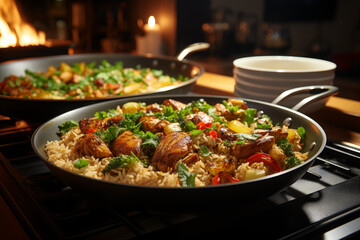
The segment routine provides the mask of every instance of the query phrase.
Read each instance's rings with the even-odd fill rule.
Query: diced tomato
[[[86,134],[90,134],[95,132],[96,130],[92,128],[87,132],[86,133]]]
[[[209,122],[207,123],[201,121],[201,122],[198,123],[196,127],[198,129],[203,130],[207,128],[210,128],[212,125],[213,124]]]
[[[257,163],[263,162],[270,170],[274,172],[274,173],[279,172],[282,170],[281,167],[277,161],[269,155],[265,153],[257,153],[248,158],[245,162],[247,162],[251,165],[252,163],[259,162]]]
[[[106,83],[106,87],[109,89],[110,89],[114,90],[119,88],[120,86],[121,88],[121,84]]]
[[[217,132],[213,129],[207,133],[209,134],[209,135],[216,139],[217,139]]]
[[[219,175],[216,175],[216,176],[212,178],[212,185],[217,185],[221,183]]]
[[[217,185],[223,183],[232,183],[239,182],[239,180],[231,176],[231,174],[225,171],[221,171],[216,176],[212,178],[212,185]]]

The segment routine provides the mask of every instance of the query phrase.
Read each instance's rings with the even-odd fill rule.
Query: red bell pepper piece
[[[232,183],[239,182],[239,180],[231,176],[231,174],[225,171],[220,171],[216,176],[212,178],[212,185],[217,185],[223,183]]]
[[[90,134],[96,131],[96,129],[92,128],[86,132],[86,134]]]
[[[209,135],[216,139],[217,139],[217,132],[213,129],[207,133],[209,134]]]
[[[219,175],[217,175],[213,177],[212,180],[212,185],[217,185],[221,183],[221,181]]]
[[[198,129],[203,130],[207,128],[210,128],[212,125],[212,123],[208,122],[210,123],[206,123],[201,121],[201,122],[198,123],[196,127]]]
[[[251,165],[252,163],[259,162],[257,163],[263,162],[270,170],[274,172],[274,173],[279,172],[282,170],[281,167],[277,161],[269,155],[265,153],[257,153],[248,158],[245,162],[245,163],[247,162]]]
[[[114,90],[119,88],[120,86],[121,88],[121,84],[106,83],[106,87],[109,89],[110,89]]]

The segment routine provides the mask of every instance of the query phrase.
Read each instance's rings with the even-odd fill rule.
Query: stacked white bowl
[[[333,85],[335,74],[336,65],[331,62],[313,58],[289,56],[253,56],[236,59],[233,63],[234,67],[233,71],[235,80],[235,96],[246,98],[271,102],[284,91],[298,87],[322,85]],[[288,99],[281,105],[291,107],[306,97],[306,94],[299,94]],[[324,99],[308,106],[302,111],[308,113],[317,110],[323,106],[328,99]]]

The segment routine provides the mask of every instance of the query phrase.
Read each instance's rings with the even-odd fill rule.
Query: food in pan
[[[95,113],[92,118],[84,118],[79,121],[68,120],[59,125],[60,140],[46,142],[45,151],[49,161],[60,167],[79,174],[93,178],[128,184],[152,186],[175,187],[197,187],[232,183],[254,179],[280,172],[300,164],[307,160],[308,152],[302,152],[305,136],[305,129],[301,127],[293,129],[286,125],[280,126],[272,122],[271,118],[257,109],[249,108],[243,100],[237,99],[228,99],[211,106],[203,99],[186,103],[167,98],[164,102],[146,105],[145,103],[129,102],[116,108]]]
[[[8,77],[2,82],[0,82],[0,95],[11,96],[11,97],[31,99],[76,99],[99,98],[150,92],[160,88],[177,84],[187,80],[187,77],[165,75],[162,70],[143,68],[139,65],[135,68],[124,68],[122,62],[117,62],[113,65],[104,59],[101,64],[97,66],[95,62],[88,64],[84,62],[77,63],[70,65],[63,61],[58,68],[50,66],[46,72],[35,72],[28,70],[25,71],[25,76],[18,76],[12,75]]]

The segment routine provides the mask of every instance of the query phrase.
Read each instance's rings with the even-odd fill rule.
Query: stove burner
[[[242,206],[232,207],[230,213],[225,205],[218,212],[215,208],[203,213],[184,213],[158,212],[139,209],[131,209],[121,204],[109,205],[96,196],[74,190],[55,177],[32,150],[30,141],[32,135],[38,124],[12,120],[6,117],[0,116],[0,192],[28,235],[32,239],[102,239],[116,237],[116,239],[147,238],[183,238],[226,237],[238,233],[243,237],[252,237],[268,239],[337,239],[341,238],[354,239],[360,236],[359,226],[360,222],[360,150],[340,143],[329,142],[314,164],[304,176],[288,188],[270,197]]]

